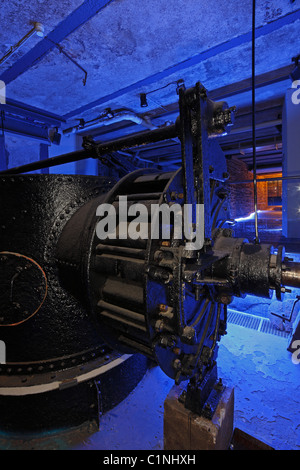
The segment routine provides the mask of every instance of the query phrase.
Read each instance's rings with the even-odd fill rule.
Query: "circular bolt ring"
[[[39,311],[43,304],[47,296],[48,285],[47,284],[47,278],[45,273],[41,266],[34,260],[31,258],[26,256],[19,253],[12,252],[6,251],[2,251],[1,253],[0,251],[0,255],[12,255],[21,258],[25,259],[34,264],[41,272],[44,279],[45,285],[45,293],[43,299],[33,313],[32,313],[26,318],[18,322],[9,324],[1,325],[0,323],[0,326],[15,326],[25,322],[26,321],[31,318]]]

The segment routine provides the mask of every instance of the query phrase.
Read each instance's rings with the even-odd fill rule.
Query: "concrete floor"
[[[230,324],[228,324],[228,334],[221,340],[219,354],[219,374],[227,384],[235,388],[235,405],[234,426],[279,450],[300,450],[300,365],[293,364],[290,353],[286,349],[288,339]],[[102,417],[99,431],[73,447],[77,449],[124,450],[144,450],[163,449],[163,403],[173,383],[157,366],[148,371],[138,387],[116,408]]]

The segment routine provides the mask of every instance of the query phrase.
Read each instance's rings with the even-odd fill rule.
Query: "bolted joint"
[[[195,339],[196,333],[194,328],[190,326],[185,326],[182,332],[182,341],[186,343],[191,344],[193,343]]]
[[[180,360],[179,359],[175,359],[173,362],[173,368],[176,370],[181,370],[182,366],[182,364]]]
[[[174,349],[176,345],[176,341],[175,337],[166,335],[162,335],[159,339],[159,344],[161,347]]]

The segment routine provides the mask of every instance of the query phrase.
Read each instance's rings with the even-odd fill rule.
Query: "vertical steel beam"
[[[45,160],[49,158],[49,154],[48,149],[49,151],[49,145],[47,144],[41,143],[40,146],[40,161]],[[49,174],[49,168],[42,168],[41,171],[42,174]]]
[[[4,125],[4,112],[0,110],[0,171],[6,171],[8,168],[8,158],[5,146],[5,142]]]
[[[0,134],[0,171],[6,171],[8,168],[8,162],[7,153],[5,147],[5,138],[4,133]]]

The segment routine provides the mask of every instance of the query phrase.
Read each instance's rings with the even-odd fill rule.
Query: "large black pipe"
[[[74,162],[89,158],[97,158],[106,154],[127,148],[130,148],[173,138],[178,137],[178,126],[175,124],[166,127],[131,135],[102,143],[95,141],[88,149],[84,149],[38,161],[17,167],[11,168],[1,172],[0,174],[16,174],[25,173],[51,167],[67,163]]]

